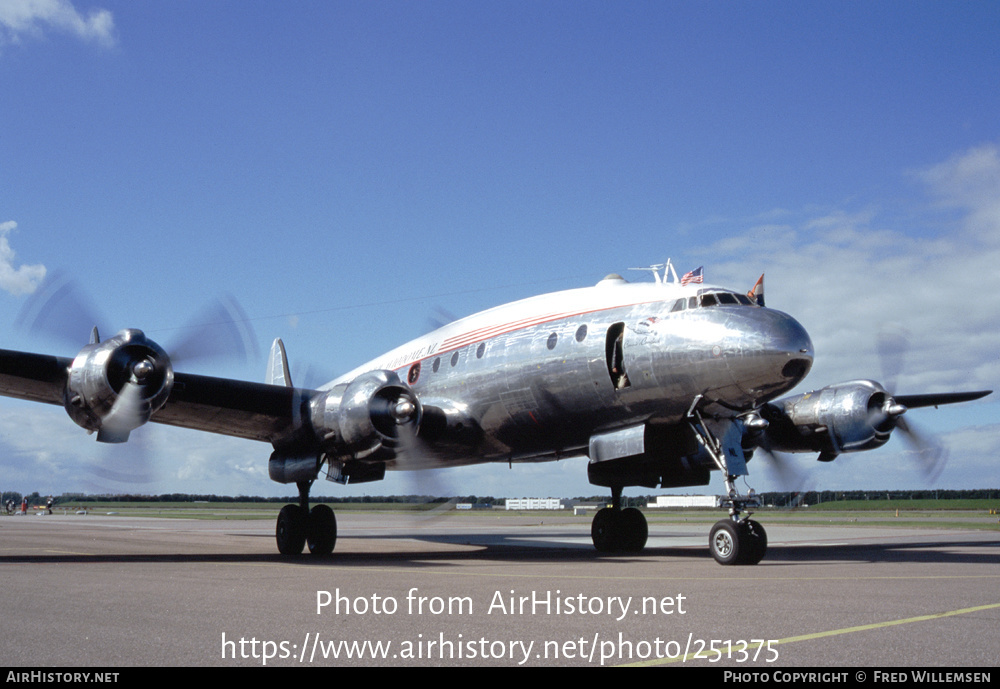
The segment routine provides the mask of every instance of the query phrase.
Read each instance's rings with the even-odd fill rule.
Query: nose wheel
[[[721,520],[715,524],[711,530],[709,540],[710,551],[718,563],[724,565],[757,565],[765,555],[767,547],[767,537],[764,529],[757,521],[750,519],[734,520],[730,518]]]

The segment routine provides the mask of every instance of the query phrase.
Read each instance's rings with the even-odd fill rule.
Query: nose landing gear
[[[747,518],[740,520],[731,518],[721,520],[714,525],[710,532],[709,545],[712,555],[720,565],[756,565],[762,560],[767,548],[767,537],[764,529],[757,521]]]
[[[719,431],[714,433],[711,424],[707,423],[698,410],[699,396],[688,411],[688,422],[696,437],[725,477],[727,497],[721,501],[721,506],[729,509],[729,518],[717,522],[710,531],[709,544],[710,552],[718,563],[724,565],[757,565],[763,558],[767,549],[767,538],[765,530],[759,523],[751,519],[747,509],[760,507],[762,502],[751,488],[748,496],[740,496],[735,481],[738,476],[747,474],[745,453],[742,447],[742,441],[746,427],[759,430],[768,424],[758,417],[748,417],[742,421],[735,419],[716,419]]]

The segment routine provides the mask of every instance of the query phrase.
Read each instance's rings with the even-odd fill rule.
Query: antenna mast
[[[644,271],[648,271],[652,273],[656,284],[666,284],[669,276],[673,276],[671,282],[675,283],[679,282],[676,272],[672,264],[671,259],[668,258],[665,263],[655,264],[648,267],[634,268],[628,270]],[[662,276],[660,272],[662,269]]]

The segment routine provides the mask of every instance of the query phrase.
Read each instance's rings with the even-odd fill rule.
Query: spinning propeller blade
[[[884,330],[877,336],[876,349],[882,370],[885,388],[890,396],[883,408],[887,423],[891,423],[901,433],[904,440],[911,448],[918,469],[928,482],[932,482],[938,478],[946,465],[948,457],[947,449],[937,440],[916,430],[913,424],[902,417],[908,407],[902,402],[906,397],[896,395],[898,379],[904,368],[903,361],[910,347],[908,331],[897,330]]]
[[[171,366],[171,359],[186,362],[225,358],[247,361],[257,356],[256,341],[249,320],[234,299],[226,297],[204,309],[182,331],[183,335],[169,351],[174,356],[163,356],[164,352],[140,333],[134,337],[140,348],[148,346],[146,354],[123,346],[117,370],[122,375],[114,385],[118,397],[102,420],[96,439],[103,443],[121,444],[129,439],[129,435],[149,418],[150,409],[146,392],[162,385],[164,374]],[[65,273],[56,271],[22,307],[15,324],[32,334],[48,338],[62,344],[79,348],[90,332],[89,343],[96,346],[102,337],[112,333],[83,289]],[[149,484],[153,479],[152,463],[140,443],[129,450],[106,451],[103,459],[91,467],[91,473],[100,480],[128,484]]]

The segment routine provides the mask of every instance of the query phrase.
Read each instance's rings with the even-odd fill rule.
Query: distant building
[[[549,498],[545,499],[537,498],[524,498],[520,499],[506,499],[506,510],[555,510],[566,509],[562,500],[557,498]]]
[[[648,503],[646,508],[677,508],[708,507],[712,508],[719,507],[719,498],[716,496],[658,496],[655,502]]]

